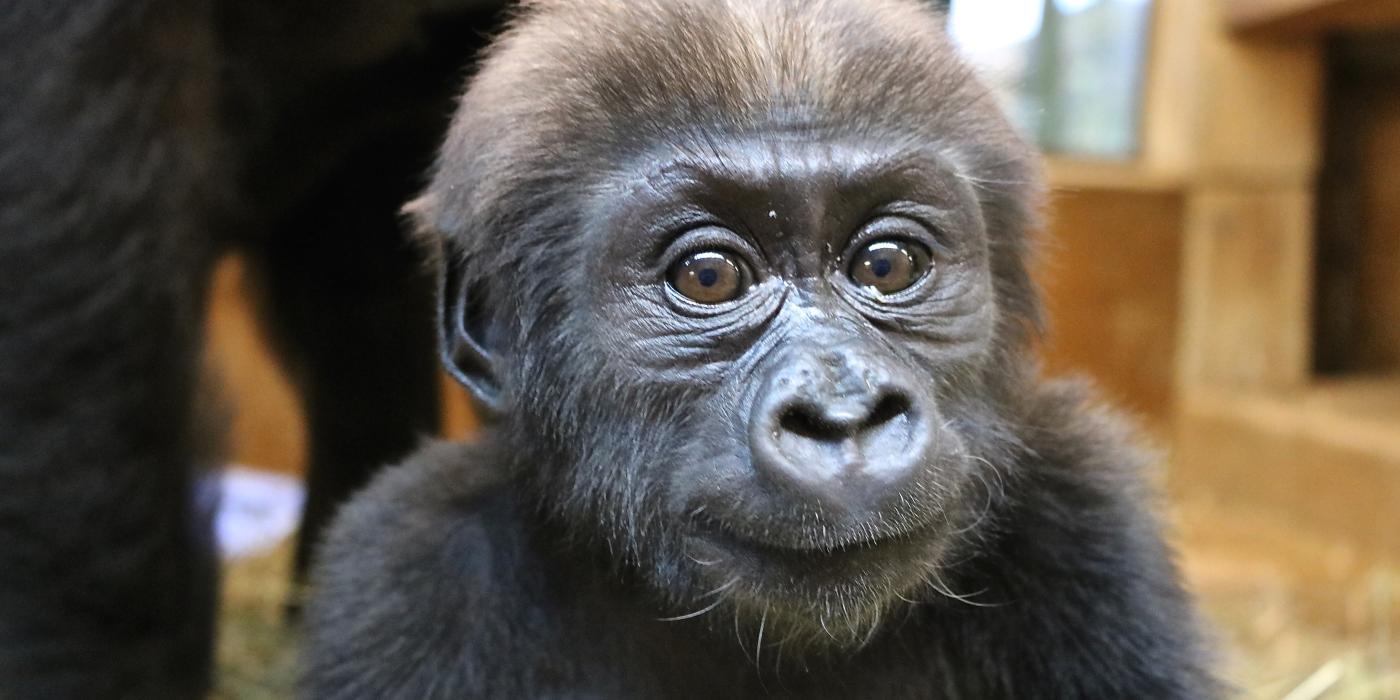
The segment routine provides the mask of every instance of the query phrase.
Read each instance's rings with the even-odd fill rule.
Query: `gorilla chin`
[[[761,624],[779,642],[790,640],[804,647],[839,649],[859,648],[875,635],[890,606],[902,602],[912,602],[928,593],[928,580],[936,580],[936,568],[948,549],[947,541],[930,527],[876,540],[849,540],[843,544],[798,549],[759,543],[716,528],[687,538],[688,559],[701,569],[699,576],[710,588],[693,602],[697,610],[671,619],[684,619],[692,615],[709,614],[728,603],[734,610],[736,619],[748,625]],[[728,616],[717,613],[716,618],[726,620]]]

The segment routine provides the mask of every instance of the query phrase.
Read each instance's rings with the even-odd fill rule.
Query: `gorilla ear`
[[[471,392],[480,407],[489,414],[499,414],[501,401],[495,354],[490,340],[496,336],[492,331],[492,318],[479,285],[471,282],[466,274],[468,259],[448,236],[441,233],[433,222],[437,209],[437,198],[431,194],[426,194],[405,204],[401,211],[414,221],[417,236],[434,253],[439,287],[437,304],[439,353],[444,366],[451,375]]]
[[[440,356],[448,372],[472,393],[480,406],[491,414],[498,414],[502,405],[495,350],[492,346],[492,315],[486,307],[485,298],[478,284],[471,283],[465,274],[466,261],[444,238],[439,263],[439,292],[438,311]]]

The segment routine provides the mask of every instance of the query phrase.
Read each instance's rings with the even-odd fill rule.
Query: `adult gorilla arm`
[[[7,697],[192,697],[202,692],[208,680],[215,572],[206,519],[214,500],[195,494],[194,390],[204,289],[213,246],[209,205],[227,183],[217,171],[215,94],[217,70],[207,4],[159,0],[125,1],[20,0],[7,6],[0,28],[0,271],[0,664],[0,695]]]

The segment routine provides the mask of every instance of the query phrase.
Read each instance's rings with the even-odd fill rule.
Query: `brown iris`
[[[855,284],[883,295],[893,294],[908,288],[920,279],[930,267],[931,257],[928,249],[917,243],[899,240],[878,240],[867,245],[854,255],[849,271],[850,277]]]
[[[748,274],[743,262],[734,255],[724,251],[708,250],[692,254],[675,263],[668,272],[669,283],[677,292],[694,301],[705,304],[717,304],[733,300],[742,294],[748,284]]]

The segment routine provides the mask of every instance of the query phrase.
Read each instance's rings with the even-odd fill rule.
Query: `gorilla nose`
[[[779,428],[792,435],[818,442],[837,443],[879,430],[888,423],[900,418],[910,410],[909,398],[902,393],[892,392],[881,396],[872,405],[868,397],[839,397],[830,402],[816,403],[801,399],[779,409]]]
[[[926,423],[927,412],[913,393],[879,363],[855,353],[835,350],[818,353],[803,353],[785,362],[769,376],[750,422],[750,440],[754,466],[759,473],[797,499],[843,510],[877,509],[883,501],[906,490],[925,465],[931,433]]]

